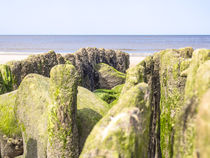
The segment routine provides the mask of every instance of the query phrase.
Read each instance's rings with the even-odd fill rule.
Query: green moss
[[[179,53],[181,56],[181,57],[186,58],[191,58],[194,51],[195,50],[191,47],[184,47],[186,48],[182,48],[178,49]]]
[[[13,90],[13,86],[14,82],[13,76],[9,67],[10,66],[4,65],[0,65],[0,94],[1,94],[12,91]]]
[[[203,49],[199,49],[195,51],[194,52],[192,58],[191,63],[188,69],[188,72],[186,84],[185,88],[184,105],[181,111],[181,113],[178,119],[179,123],[178,125],[177,123],[177,129],[178,129],[175,134],[174,158],[175,157],[194,157],[194,155],[200,151],[196,149],[196,126],[197,114],[199,110],[199,106],[198,106],[202,96],[210,87],[210,76],[209,72],[210,72],[209,62],[210,50]]]
[[[175,126],[178,122],[177,121],[177,117],[179,116],[181,107],[183,106],[182,104],[184,97],[184,92],[185,78],[181,77],[181,66],[180,66],[182,62],[186,62],[184,58],[180,57],[180,52],[176,50],[172,50],[168,49],[170,50],[165,50],[160,52],[160,85],[160,91],[161,95],[160,100],[160,108],[161,112],[160,117],[160,143],[162,155],[163,158],[166,157],[173,157],[173,147],[174,131],[176,130]]]
[[[78,87],[77,102],[77,110],[78,108],[77,115],[77,123],[79,135],[79,141],[80,153],[82,149],[86,139],[92,129],[99,120],[107,113],[109,109],[109,105],[98,97],[98,96],[93,93],[87,89],[82,87]]]
[[[200,65],[202,65],[206,60],[210,60],[210,50],[204,49],[200,49],[196,50],[193,54],[193,55],[190,67],[189,66],[189,71],[188,71],[189,73],[186,84],[186,88],[185,91],[186,97],[191,97],[193,96],[195,91],[195,87],[194,87],[196,79],[197,79],[196,76],[197,73]]]
[[[196,135],[195,140],[196,138],[196,143],[195,145],[197,153],[199,153],[200,157],[204,158],[208,158],[210,154],[210,127],[210,108],[209,110],[210,104],[210,87],[207,92],[201,97],[201,101],[199,104],[199,108],[196,121]]]
[[[97,123],[86,141],[85,146],[80,157],[117,157],[123,157],[128,158],[132,157],[136,158],[141,157],[146,157],[147,153],[149,137],[149,124],[150,112],[149,107],[146,96],[147,90],[147,84],[141,83],[131,88],[122,95],[121,95],[119,100],[117,104],[113,106],[105,116]],[[132,121],[131,121],[133,117],[136,119]],[[131,122],[136,122],[133,124]]]
[[[14,137],[21,136],[21,131],[19,127],[15,116],[14,109],[15,105],[16,93],[18,91],[16,91],[2,95],[0,95],[0,112],[1,110],[0,117],[0,133],[9,137]]]
[[[121,94],[125,93],[127,91],[132,87],[138,84],[139,83],[144,81],[144,73],[145,69],[141,64],[141,63],[136,66],[128,69],[126,75],[126,79],[125,84],[122,90]]]
[[[111,89],[98,89],[94,91],[94,95],[95,94],[103,100],[109,104],[114,102],[116,103],[119,98],[121,92],[124,85],[124,84],[120,85],[114,87],[110,90]]]
[[[48,113],[47,115],[48,107],[49,103],[50,105],[49,88],[49,78],[47,78],[37,74],[28,74],[21,83],[17,91],[17,95],[15,103],[15,114],[18,120],[18,123],[21,129],[23,137],[24,143],[24,156],[28,155],[30,157],[36,156],[40,157],[42,156],[46,156],[48,136],[47,129],[47,125]],[[35,140],[33,141],[38,145],[31,144],[31,140]],[[35,153],[34,151],[36,151],[36,155]]]
[[[50,145],[48,148],[48,157],[77,157],[79,152],[78,143],[76,120],[76,112],[77,106],[76,108],[77,88],[77,80],[78,76],[76,70],[74,66],[69,64],[59,65],[53,67],[50,73],[50,90],[51,106],[49,107],[48,126],[48,138]]]
[[[125,74],[116,70],[116,69],[104,63],[100,63],[96,65],[95,64],[95,69],[100,72],[104,72],[108,73],[112,76],[121,77],[119,78],[125,79]]]

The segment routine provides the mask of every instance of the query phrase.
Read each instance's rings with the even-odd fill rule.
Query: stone
[[[204,138],[198,133],[206,133],[203,131],[195,131],[200,126],[195,122],[203,120],[201,114],[205,105],[201,102],[203,97],[210,87],[210,50],[204,49],[198,49],[193,52],[192,60],[190,65],[188,69],[187,81],[186,82],[184,100],[183,104],[183,108],[181,109],[181,113],[178,118],[179,124],[176,125],[177,130],[175,131],[174,146],[174,157],[193,157],[201,155],[204,155],[209,152],[200,144],[205,143],[209,143],[204,134]],[[197,137],[201,137],[201,139],[197,141]],[[199,152],[203,150],[207,152],[205,153]],[[208,117],[205,118],[208,120]],[[208,106],[207,102],[206,103]]]
[[[92,92],[87,89],[82,87],[78,87],[77,102],[77,122],[79,137],[79,146],[80,152],[81,152],[87,137],[88,136],[95,125],[108,111],[109,109],[109,105],[105,102],[102,100]]]
[[[12,90],[17,89],[24,77],[30,73],[34,73],[42,75],[49,78],[50,71],[55,65],[62,64],[73,64],[76,68],[78,72],[81,79],[79,83],[80,85],[87,88],[92,91],[100,88],[98,82],[98,75],[94,69],[95,65],[102,62],[107,64],[113,67],[124,74],[129,65],[129,54],[119,51],[101,49],[93,48],[83,48],[72,54],[68,54],[63,57],[61,54],[57,54],[52,50],[46,53],[42,54],[31,55],[27,58],[23,60],[19,61],[11,61],[5,64],[9,67],[11,72],[7,71],[12,74]],[[0,75],[0,95],[6,92],[5,87],[2,80],[2,75]]]
[[[95,66],[95,69],[99,76],[99,87],[102,89],[110,89],[116,86],[124,83],[125,81],[125,74],[118,71],[112,67],[108,65],[103,63],[100,63]]]
[[[53,66],[60,64],[64,64],[65,60],[64,59],[61,55],[57,54],[53,51],[52,50],[47,53],[34,55],[31,55],[27,58],[21,61],[12,61],[5,64],[9,66],[14,77],[15,86],[14,84],[15,89],[17,89],[21,82],[27,74],[34,73],[42,75],[46,77],[49,77],[50,71]]]
[[[204,158],[208,158],[210,153],[210,117],[210,97],[210,89],[208,89],[206,93],[201,97],[201,100],[199,104],[199,108],[195,124],[196,125],[195,134],[196,132],[195,141],[196,139],[195,148],[197,153],[196,154],[200,157]]]
[[[195,50],[191,47],[184,47],[186,48],[182,48],[178,49],[178,53],[179,53],[181,57],[186,58],[191,58],[194,51]]]
[[[129,55],[126,53],[119,51],[111,50],[107,49],[89,48],[82,48],[72,54],[68,54],[64,57],[66,61],[68,61],[73,64],[76,68],[80,76],[81,80],[79,84],[81,86],[93,91],[96,89],[100,89],[101,88],[98,82],[99,78],[98,74],[94,68],[97,64],[102,63],[108,64],[114,68],[118,71],[125,73],[129,66]]]
[[[147,147],[149,139],[149,124],[150,112],[149,107],[147,101],[147,84],[141,83],[127,91],[124,95],[122,95],[117,104],[112,107],[109,111],[95,126],[88,137],[86,141],[82,152],[79,158],[102,157],[121,157],[125,158],[136,157],[147,157]]]
[[[178,117],[180,113],[180,109],[182,108],[183,104],[184,97],[184,93],[186,78],[181,76],[181,71],[182,71],[187,68],[182,68],[183,62],[186,62],[186,59],[181,56],[183,55],[179,52],[181,51],[170,49],[172,50],[167,50],[159,52],[159,57],[160,63],[159,67],[160,85],[160,112],[161,110],[160,119],[160,142],[161,152],[164,157],[172,157],[173,155],[174,131],[177,129],[173,126],[178,123],[177,118]]]
[[[70,157],[74,158],[78,157],[79,153],[78,138],[78,131],[76,123],[77,101],[77,87],[78,75],[76,70],[74,66],[69,64],[63,65],[58,65],[52,68],[50,75],[50,93],[51,103],[49,107],[48,133],[48,140],[47,157],[53,158],[62,157]]]
[[[15,117],[15,113],[14,112],[16,95],[17,91],[12,91],[14,92],[7,93],[3,95],[0,95],[0,112],[1,110],[0,117],[0,157],[6,157],[12,158],[19,155],[22,155],[23,151],[23,143],[21,137],[21,131],[19,127],[18,128],[18,123]]]
[[[16,99],[15,112],[21,129],[24,142],[24,157],[29,158],[34,158],[36,157],[43,158],[47,157],[47,153],[48,131],[48,107],[50,103],[49,86],[49,78],[36,74],[28,74],[21,83],[18,89]]]
[[[121,93],[123,94],[131,88],[139,83],[144,81],[143,77],[144,75],[144,67],[141,65],[139,64],[134,67],[132,67],[127,70],[126,77],[126,81]]]

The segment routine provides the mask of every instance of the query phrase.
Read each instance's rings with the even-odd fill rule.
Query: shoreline
[[[9,52],[9,55],[8,52],[0,52],[0,64],[5,64],[10,61],[15,61],[13,60],[17,61],[26,59],[28,56],[33,55],[42,54],[40,53],[32,53],[16,52]],[[140,62],[147,56],[152,55],[152,53],[129,53],[131,54],[127,53],[130,55],[130,66],[128,67],[132,67],[136,65]],[[63,55],[67,54],[69,53],[60,53]]]

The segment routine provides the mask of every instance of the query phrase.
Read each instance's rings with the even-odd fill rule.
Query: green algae
[[[0,65],[0,94],[1,94],[12,91],[13,90],[13,86],[14,82],[13,76],[11,72],[10,67],[6,65]]]
[[[95,94],[103,100],[109,104],[113,105],[114,104],[118,101],[120,94],[124,85],[125,84],[120,84],[122,85],[118,85],[114,87],[111,89],[98,89],[94,91],[94,95]]]
[[[76,105],[77,101],[76,102],[77,96],[77,81],[78,75],[76,70],[74,66],[69,64],[59,65],[53,67],[50,73],[50,90],[51,106],[49,107],[48,128],[48,135],[49,133],[48,142],[49,140],[48,146],[48,150],[47,157],[77,157],[79,153],[78,142],[78,132],[76,124],[76,113],[77,109]]]
[[[184,94],[185,78],[181,77],[181,66],[183,62],[186,62],[186,60],[180,56],[180,52],[176,50],[172,50],[168,49],[170,50],[165,50],[160,52],[159,54],[160,60],[160,71],[159,69],[160,77],[160,112],[161,110],[160,119],[160,145],[161,149],[162,157],[172,157],[173,155],[174,131],[176,130],[175,126],[178,122],[177,121],[177,117],[179,116],[180,110],[182,107],[182,103],[184,98]],[[186,67],[190,65],[185,64],[187,65]]]
[[[0,117],[0,134],[2,135],[6,135],[8,137],[14,137],[21,136],[21,131],[18,125],[17,119],[16,119],[14,111],[15,105],[16,95],[17,91],[15,91],[1,95],[0,96],[0,112],[1,110]]]
[[[95,68],[96,70],[100,72],[104,72],[108,73],[112,76],[115,76],[120,78],[125,79],[125,74],[116,70],[116,69],[112,67],[107,64],[103,63],[100,63],[96,65]]]
[[[132,87],[138,84],[139,83],[144,81],[144,73],[145,69],[141,64],[141,63],[136,66],[128,69],[126,73],[126,79],[125,84],[122,90],[121,94],[125,93],[128,90]]]
[[[142,156],[146,157],[147,153],[147,149],[149,133],[149,121],[150,114],[147,99],[145,96],[147,92],[147,84],[143,83],[140,83],[126,92],[125,94],[120,96],[118,103],[112,107],[109,111],[95,126],[90,134],[87,139],[83,150],[80,156],[81,158],[84,157],[123,157],[127,158],[132,157],[137,158]],[[135,126],[130,119],[135,118]]]
[[[78,87],[77,102],[77,122],[79,137],[79,143],[80,153],[82,149],[86,139],[97,122],[107,113],[109,109],[109,105],[98,97],[98,96],[93,93],[87,89],[82,87]]]
[[[47,116],[48,106],[50,102],[49,89],[49,78],[47,78],[37,74],[28,74],[24,79],[19,87],[17,91],[17,95],[15,105],[15,113],[18,120],[18,123],[21,129],[24,142],[24,156],[32,157],[37,156],[41,157],[46,157],[47,155],[47,143],[48,139],[47,126]]]
[[[174,151],[174,157],[194,157],[197,153],[198,155],[200,150],[196,149],[196,122],[198,114],[200,108],[199,106],[201,98],[206,91],[210,88],[209,81],[210,81],[210,77],[209,72],[210,72],[209,65],[209,59],[210,50],[203,49],[199,49],[195,51],[194,52],[192,58],[191,63],[188,69],[188,73],[187,78],[185,89],[184,104],[183,108],[181,109],[181,113],[178,119],[179,121],[179,125],[177,125],[177,130],[175,134]],[[201,142],[206,140],[199,140]]]

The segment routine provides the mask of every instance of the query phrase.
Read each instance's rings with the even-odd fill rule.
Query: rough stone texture
[[[99,87],[103,89],[110,89],[116,86],[124,83],[125,81],[125,74],[118,71],[112,67],[108,65],[103,63],[100,63],[95,66],[95,69],[99,76]]]
[[[29,158],[35,158],[37,157],[42,158],[46,158],[47,154],[46,152],[47,150],[47,134],[48,128],[47,124],[48,118],[47,109],[50,102],[49,89],[49,78],[47,78],[37,74],[31,74],[26,76],[19,87],[17,92],[16,103],[16,110],[15,112],[20,125],[24,142],[24,157]]]
[[[147,100],[147,84],[141,83],[127,91],[124,95],[123,94],[117,104],[111,108],[109,112],[97,123],[90,134],[87,139],[83,150],[79,158],[104,157],[108,157],[116,158],[120,157],[125,158],[135,157],[133,158],[143,157],[147,157],[147,147],[149,139],[149,122],[150,112]]]
[[[82,87],[78,87],[77,102],[77,109],[78,107],[77,116],[77,122],[79,137],[79,143],[80,153],[82,149],[86,139],[89,134],[96,123],[107,113],[109,109],[109,105],[98,97],[93,93],[87,89]]]
[[[175,132],[174,144],[174,157],[198,157],[204,155],[209,152],[202,144],[204,143],[209,144],[210,142],[204,137],[206,136],[204,133],[203,138],[200,134],[205,131],[198,131],[196,134],[197,125],[196,127],[196,122],[202,119],[203,116],[201,116],[204,106],[208,106],[207,102],[205,103],[201,102],[201,100],[210,87],[210,50],[202,49],[194,51],[192,58],[191,64],[187,71],[187,79],[185,89],[185,93],[183,107],[181,110],[181,113],[178,119],[179,123]],[[203,127],[207,127],[209,126],[200,124]],[[206,151],[206,153],[202,153],[201,151]],[[210,118],[206,117],[206,121]],[[199,136],[199,140],[195,139]]]
[[[194,51],[195,50],[191,47],[184,47],[186,48],[182,48],[178,49],[178,53],[179,53],[181,57],[186,58],[191,58]]]
[[[188,66],[182,66],[181,68],[182,63],[187,59],[183,58],[188,56],[183,56],[183,52],[178,51],[180,50],[175,50],[171,49],[173,50],[168,50],[162,51],[158,54],[159,56],[160,63],[159,67],[160,85],[160,112],[161,110],[160,119],[160,142],[162,157],[172,157],[173,155],[174,136],[175,130],[176,130],[174,126],[178,123],[177,118],[183,105],[184,95],[184,90],[185,86],[186,78],[181,76],[181,72],[185,70]]]
[[[144,81],[144,77],[143,79],[144,73],[144,67],[140,64],[139,64],[134,67],[129,68],[126,73],[126,81],[121,93],[122,94],[123,94],[131,88],[139,83]]]
[[[50,71],[52,67],[59,64],[63,64],[71,62],[76,68],[79,73],[81,80],[80,85],[87,88],[92,91],[95,89],[99,89],[100,87],[98,83],[99,77],[94,68],[95,65],[102,62],[107,64],[113,67],[119,71],[125,73],[125,72],[129,66],[129,54],[119,51],[101,49],[93,48],[83,48],[72,54],[68,54],[63,57],[59,54],[57,54],[53,51],[49,51],[48,53],[29,56],[27,59],[20,61],[12,61],[7,63],[11,70],[12,74],[14,78],[13,83],[13,89],[17,89],[24,77],[30,73],[34,73],[42,75],[49,78]],[[0,74],[0,93],[2,88],[2,78]],[[4,91],[1,93],[5,93]]]
[[[95,93],[100,92],[98,96],[86,89],[81,87],[77,88],[79,92],[76,101],[77,85],[78,80],[76,71],[72,65],[59,65],[52,69],[51,79],[46,78],[35,74],[29,75],[23,80],[17,93],[17,98],[16,113],[20,123],[25,144],[25,149],[28,157],[46,157],[47,151],[47,143],[49,139],[48,157],[78,157],[81,151],[80,157],[118,157],[126,158],[135,157],[156,158],[209,157],[210,151],[210,124],[210,104],[210,50],[200,49],[193,52],[193,48],[184,48],[180,49],[169,49],[156,53],[152,56],[146,58],[136,66],[127,70],[125,86],[120,85],[110,90],[100,89],[95,91]],[[0,96],[0,117],[0,132],[8,136],[4,141],[1,141],[3,147],[8,146],[7,150],[14,149],[16,137],[12,137],[17,126],[11,124],[15,119],[13,111],[14,107],[14,103],[16,92],[13,92]],[[97,78],[98,73],[94,69],[98,62],[89,63],[89,61],[98,61],[95,55],[99,50],[93,48],[79,50],[82,55],[70,54],[65,58],[65,62],[75,64],[79,63],[78,69],[88,84],[93,83],[99,86]],[[100,96],[103,100],[104,95],[110,99],[115,90],[118,98],[114,104],[108,104],[101,100]],[[10,76],[9,70],[5,66],[3,76]],[[1,85],[6,85],[5,78],[2,77],[2,68],[1,70]],[[86,68],[91,70],[89,76],[82,73]],[[64,62],[64,58],[56,54],[56,58]],[[12,109],[4,108],[2,102]],[[43,126],[49,121],[49,126]],[[76,102],[78,107],[78,111],[76,111]],[[78,132],[77,134],[76,123],[78,127]],[[42,156],[36,155],[34,151]],[[91,54],[87,51],[91,49]],[[30,153],[26,151],[33,151]]]
[[[101,88],[98,83],[99,78],[98,74],[94,69],[95,65],[99,63],[104,63],[109,65],[113,67],[117,70],[123,73],[125,73],[129,66],[129,55],[126,53],[119,51],[101,49],[93,48],[82,48],[73,54],[69,54],[64,57],[66,61],[70,61],[76,68],[79,73],[81,79],[80,85],[92,91],[96,89],[97,89]]]
[[[78,137],[78,132],[76,122],[76,117],[77,105],[76,107],[77,99],[77,84],[78,76],[76,70],[74,66],[69,64],[63,65],[58,65],[53,68],[50,73],[50,90],[51,104],[49,108],[48,133],[49,139],[48,137],[48,142],[47,157],[54,158],[61,157],[65,157],[76,158],[79,156]]]
[[[13,158],[15,157],[23,154],[23,140],[20,138],[9,138],[4,135],[1,139],[0,142],[0,153],[1,151],[0,157],[5,158]]]
[[[0,95],[0,139],[0,157],[4,158],[5,157],[13,158],[14,157],[22,154],[23,152],[23,146],[21,138],[21,131],[18,125],[17,121],[15,117],[14,111],[16,95],[17,91],[15,91],[13,92],[7,93],[3,95]]]
[[[25,76],[31,73],[34,73],[42,75],[46,77],[49,77],[49,74],[52,67],[59,64],[63,64],[65,62],[62,56],[58,54],[56,55],[57,54],[53,51],[49,51],[48,53],[35,55],[30,55],[27,59],[20,61],[12,61],[7,63],[8,67],[9,66],[14,77],[14,81],[15,83],[14,88],[17,89],[21,82],[24,78]]]
[[[196,147],[197,155],[202,158],[208,158],[210,154],[210,116],[209,118],[210,114],[210,89],[208,89],[208,90],[203,96],[199,105],[199,108],[196,121],[196,134],[195,138],[196,142],[195,147]]]

